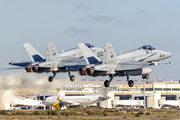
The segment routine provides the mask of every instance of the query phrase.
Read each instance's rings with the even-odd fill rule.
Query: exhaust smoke
[[[22,74],[17,74],[0,76],[0,109],[5,109],[5,110],[10,108],[10,104],[18,104],[18,101],[23,100],[21,99],[33,98],[42,93],[47,93],[56,92],[56,89],[69,84],[75,84],[69,80],[69,77],[56,80],[55,78],[52,83],[48,82],[48,76],[44,76],[39,74],[38,75],[34,74],[30,74],[24,73]],[[76,81],[78,81],[77,78]]]

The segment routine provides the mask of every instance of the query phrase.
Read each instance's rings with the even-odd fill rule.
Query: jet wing
[[[125,60],[119,61],[121,62],[117,65],[116,70],[117,71],[131,70],[143,68],[148,67],[154,64],[150,63],[146,63],[138,61],[132,60],[133,59],[129,60]]]

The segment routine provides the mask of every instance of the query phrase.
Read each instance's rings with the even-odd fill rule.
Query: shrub
[[[35,111],[34,110],[33,115],[44,115],[46,114],[42,111]]]
[[[135,115],[134,114],[133,111],[131,114]]]
[[[15,111],[14,113],[13,111],[12,115],[16,115]]]
[[[88,110],[85,112],[89,115],[93,115],[93,111],[89,110]]]
[[[131,110],[127,110],[127,113],[132,113],[132,111]]]
[[[123,113],[117,112],[112,115],[121,115]]]
[[[16,111],[16,115],[26,115],[26,113],[22,111],[18,111],[17,113]]]
[[[140,117],[140,114],[135,114],[135,117]]]
[[[140,113],[136,113],[142,115],[145,113],[142,111],[138,112]]]
[[[65,115],[67,118],[69,114],[68,113],[67,111],[65,114]]]
[[[115,108],[113,108],[107,109],[107,108],[103,111],[108,112],[119,112],[119,110]]]
[[[146,115],[151,115],[151,113],[147,112]]]
[[[58,114],[56,110],[48,110],[46,111],[47,115],[58,115]]]
[[[107,116],[107,112],[103,112],[103,115],[106,116]]]
[[[7,111],[5,110],[0,110],[0,114],[7,115]]]
[[[68,115],[77,115],[77,112],[66,110],[67,111],[63,111],[62,110],[61,115],[64,115],[68,113]]]

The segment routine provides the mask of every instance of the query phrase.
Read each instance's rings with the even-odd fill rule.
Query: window
[[[153,91],[153,88],[145,88],[145,91]],[[143,87],[141,90],[142,91],[144,91]]]
[[[163,91],[171,91],[171,88],[163,88]]]
[[[156,88],[153,90],[158,91],[162,91],[162,88]]]
[[[172,91],[180,91],[180,89],[178,88],[172,88]]]
[[[143,46],[137,49],[141,49],[150,50],[155,50],[155,48],[153,48],[153,47],[149,45],[144,45],[146,46]]]

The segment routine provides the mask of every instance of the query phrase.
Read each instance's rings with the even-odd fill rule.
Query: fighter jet
[[[143,80],[144,79],[148,79],[149,77],[149,73],[153,72],[151,71],[153,70],[149,68],[149,66],[154,65],[161,64],[157,61],[168,58],[172,56],[172,53],[159,50],[155,50],[157,49],[150,47],[152,46],[144,46],[135,51],[133,51],[116,56],[114,49],[111,43],[109,43],[105,44],[104,51],[103,59],[102,61],[95,55],[82,43],[78,44],[78,46],[82,52],[88,65],[78,70],[79,75],[86,75],[95,77],[98,76],[105,76],[109,75],[110,79],[110,80],[106,80],[104,83],[105,87],[109,87],[111,81],[112,81],[113,77],[120,76],[126,76],[127,78],[128,83],[129,87],[133,87],[134,83],[132,80],[129,80],[129,75],[133,76],[142,75]],[[92,61],[96,61],[96,64],[93,64]],[[169,62],[166,63],[169,64]]]
[[[61,108],[61,106],[75,106],[84,105],[88,105],[100,102],[106,100],[110,98],[111,97],[107,96],[107,87],[102,86],[99,91],[98,93],[94,93],[93,95],[77,96],[60,96],[60,93],[59,96],[57,96],[47,97],[44,101],[43,99],[42,104],[47,105],[53,105],[54,108]]]
[[[70,69],[63,66],[66,65],[72,65],[70,64],[76,65],[76,68],[80,68],[86,65],[86,63],[83,58],[83,56],[81,52],[78,48],[74,48],[66,51],[64,51],[59,54],[58,53],[56,48],[53,42],[51,42],[47,44],[47,49],[46,58],[40,54],[37,50],[28,43],[23,44],[25,48],[31,59],[31,61],[25,62],[16,62],[10,61],[9,64],[11,65],[18,66],[24,69],[25,72],[30,73],[32,72],[37,73],[42,73],[47,72],[45,73],[52,72],[53,74],[53,76],[49,76],[49,82],[52,82],[54,77],[56,76],[56,73],[61,72],[68,72],[69,76],[71,81],[74,81],[75,79],[74,75],[71,75],[70,71],[76,71],[76,69]],[[88,43],[84,44],[95,54],[98,56],[102,56],[103,54],[103,49],[101,48],[95,47],[92,45]],[[15,69],[17,68],[12,68]],[[17,69],[19,69],[18,67]]]

